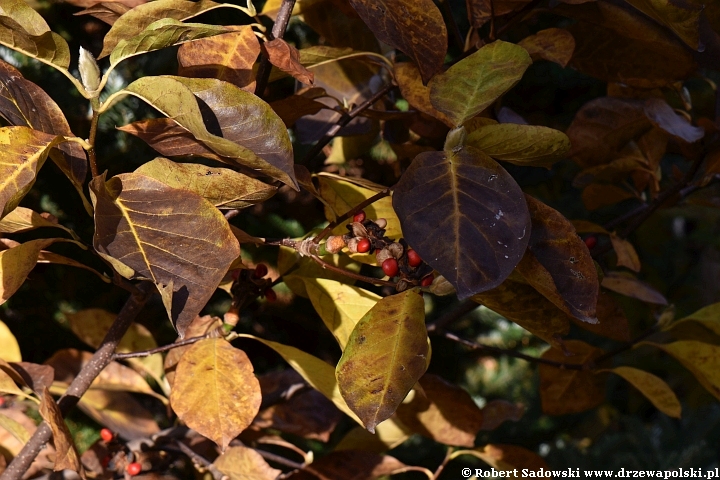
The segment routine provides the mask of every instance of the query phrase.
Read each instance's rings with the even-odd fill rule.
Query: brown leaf
[[[334,47],[349,47],[355,50],[376,52],[380,51],[378,40],[373,32],[350,5],[349,0],[312,0],[308,2],[304,0],[300,3],[304,21],[314,30],[323,37],[327,45]]]
[[[537,34],[529,36],[520,41],[518,44],[527,50],[533,60],[544,59],[558,64],[563,67],[567,66],[571,59],[575,48],[575,41],[571,34],[567,30],[558,28],[549,28],[538,32]]]
[[[272,102],[269,104],[283,121],[288,128],[292,127],[299,118],[308,115],[313,115],[319,112],[320,110],[329,108],[325,104],[303,95],[293,95],[284,99]]]
[[[492,18],[493,8],[493,4],[491,0],[467,0],[468,19],[473,28],[478,29],[484,25],[488,21]]]
[[[70,432],[64,420],[59,408],[52,397],[47,387],[44,386],[42,400],[39,409],[41,416],[50,427],[53,434],[53,445],[56,451],[56,458],[53,470],[58,471],[69,469],[78,473],[84,480],[86,477]]]
[[[572,319],[578,326],[595,334],[621,342],[626,342],[630,341],[630,330],[628,321],[623,311],[610,294],[602,290],[598,296],[597,311],[598,324],[591,324]]]
[[[527,251],[517,267],[518,272],[523,275],[526,281],[565,313],[587,323],[597,323],[596,312],[597,297],[599,289],[599,282],[594,263],[587,246],[577,235],[573,226],[562,214],[530,196],[525,195],[532,222],[530,237]]]
[[[603,207],[609,206],[631,198],[637,198],[634,194],[623,188],[607,184],[591,184],[584,188],[581,197],[586,210],[593,211]]]
[[[465,390],[448,382],[436,375],[426,374],[419,381],[423,394],[416,390],[413,400],[409,403],[400,405],[396,414],[403,424],[414,432],[443,444],[470,447],[474,445],[476,435],[483,425],[484,414]]]
[[[686,142],[691,143],[695,142],[701,139],[705,133],[703,128],[691,125],[688,120],[676,114],[672,108],[663,99],[657,98],[650,98],[644,101],[644,111],[650,121],[655,125],[671,135]]]
[[[408,467],[393,457],[385,455],[379,455],[371,452],[347,450],[332,452],[314,461],[302,470],[294,472],[289,476],[287,480],[371,480],[406,470]]]
[[[178,50],[179,75],[183,76],[201,78],[216,78],[233,84],[254,94],[255,86],[255,75],[252,68],[261,50],[260,45],[251,26],[242,26],[238,31],[198,40],[182,44]]]
[[[618,293],[649,303],[663,305],[667,305],[668,303],[665,297],[652,287],[646,283],[642,282],[631,275],[618,272],[608,272],[604,277],[601,284],[603,287]]]
[[[276,38],[270,41],[266,42],[262,45],[271,63],[304,84],[312,85],[314,82],[314,74],[300,63],[299,54],[297,49],[280,38]]]
[[[633,246],[629,241],[621,238],[617,235],[611,232],[610,237],[614,249],[617,255],[617,266],[624,266],[636,272],[639,272],[641,268],[641,264],[638,255]]]
[[[576,175],[573,181],[573,186],[577,188],[584,188],[594,182],[621,183],[624,180],[631,174],[635,172],[650,172],[648,165],[648,161],[637,151],[635,155],[624,155],[611,161],[609,163],[586,168]],[[603,199],[598,202],[603,204]],[[614,185],[609,186],[619,188]]]
[[[447,31],[441,13],[432,0],[349,0],[352,6],[380,40],[400,50],[414,60],[418,66],[425,85],[440,69],[447,51]]]
[[[581,412],[591,409],[599,405],[604,401],[605,393],[605,374],[598,375],[589,370],[568,370],[545,364],[540,364],[539,368],[540,382],[540,393],[543,412],[550,415],[560,415]],[[564,343],[566,348],[573,356],[567,356],[562,350],[551,348],[542,354],[543,359],[567,364],[582,365],[592,361],[604,353],[602,350],[577,340],[569,340]]]
[[[423,85],[420,72],[414,64],[409,62],[395,64],[395,76],[401,92],[403,96],[411,106],[426,114],[436,118],[449,126],[453,126],[453,121],[433,106],[430,101],[430,87]]]
[[[42,396],[45,388],[51,386],[53,382],[55,373],[53,368],[48,365],[41,365],[28,362],[14,362],[9,364],[23,380],[24,384],[34,391],[38,396]]]
[[[652,126],[645,114],[642,104],[636,101],[611,97],[603,97],[588,102],[580,109],[566,133],[571,140],[572,148],[570,155],[580,166],[587,167],[603,164],[615,157],[626,144],[631,140],[650,130]]]
[[[514,404],[504,400],[490,400],[482,409],[483,420],[480,429],[481,431],[491,431],[496,429],[503,423],[507,421],[512,421],[516,422],[521,419],[525,411],[525,407],[521,404]]]
[[[113,1],[109,2],[94,2],[84,10],[74,13],[75,16],[86,15],[90,15],[112,26],[118,18],[131,9],[129,6],[117,1]]]
[[[538,477],[545,476],[541,474],[548,472],[549,468],[545,460],[536,453],[522,447],[514,445],[492,444],[491,444],[471,450],[459,450],[452,453],[451,458],[456,458],[457,456],[470,454],[477,457],[495,469],[501,471],[511,471],[519,469],[537,472]],[[527,476],[524,472],[522,476]]]
[[[283,472],[269,466],[260,454],[253,449],[241,446],[229,448],[224,452],[213,462],[214,466],[224,474],[228,476],[230,480],[274,480]]]

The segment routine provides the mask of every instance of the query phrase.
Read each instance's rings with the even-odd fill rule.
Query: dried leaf
[[[533,166],[550,168],[554,163],[565,158],[570,150],[570,141],[564,133],[547,127],[512,124],[489,124],[476,129],[469,134],[466,140],[466,144],[479,149],[493,158],[521,166]]]
[[[420,377],[425,373],[429,351],[424,319],[424,303],[417,291],[410,290],[381,299],[356,325],[336,369],[336,375],[341,394],[349,406],[362,420],[365,427],[372,433],[376,425],[391,416]]]
[[[640,369],[625,366],[621,366],[606,371],[614,373],[622,377],[641,392],[646,398],[652,402],[654,406],[667,415],[674,418],[681,418],[681,405],[675,394],[663,380],[656,376]]]
[[[95,249],[115,266],[125,278],[150,278],[158,287],[173,284],[172,310],[168,313],[180,336],[213,294],[231,264],[240,254],[239,246],[224,217],[214,206],[198,195],[190,191],[171,188],[151,178],[134,173],[119,175],[105,182],[103,177],[96,177],[90,184],[95,210]]]
[[[291,128],[299,118],[308,115],[313,115],[319,112],[320,110],[329,108],[325,104],[303,95],[292,95],[284,99],[269,103],[271,107],[275,112],[283,121],[286,127]],[[297,182],[300,182],[299,177]]]
[[[262,456],[253,449],[240,446],[227,448],[213,463],[216,468],[229,477],[229,480],[274,480],[283,472],[269,466]]]
[[[47,387],[43,391],[42,401],[39,408],[39,411],[43,419],[50,426],[53,436],[53,444],[56,451],[56,455],[55,464],[53,468],[54,471],[61,471],[65,469],[69,469],[77,472],[83,480],[86,478],[85,473],[68,427],[65,423],[59,408],[53,399]]]
[[[442,152],[429,152],[418,155],[396,185],[393,196],[393,206],[400,219],[404,235],[408,242],[424,259],[453,285],[461,299],[498,286],[509,275],[520,260],[528,243],[531,225],[526,203],[519,187],[508,173],[486,154],[472,147],[459,147],[454,150]]]
[[[649,303],[663,305],[667,305],[668,303],[666,298],[651,286],[637,279],[630,275],[626,275],[619,272],[607,272],[601,283],[602,287],[606,288],[617,293]]]
[[[641,264],[638,255],[633,246],[629,241],[621,238],[617,235],[611,232],[610,237],[614,249],[617,255],[617,266],[624,266],[636,272],[639,272],[641,268]]]
[[[539,31],[537,34],[529,36],[520,41],[518,45],[526,49],[533,60],[543,59],[554,62],[564,68],[571,60],[575,47],[575,41],[572,35],[567,30],[558,28],[550,28]]]
[[[445,114],[458,126],[481,112],[520,81],[526,69],[531,65],[532,61],[526,50],[516,45],[498,40],[481,48],[476,52],[458,62],[443,73],[436,76],[430,84],[430,101],[435,108]]]
[[[183,354],[177,367],[170,401],[173,409],[182,420],[191,428],[215,442],[224,451],[235,437],[248,427],[259,410],[261,399],[259,383],[253,373],[253,366],[244,352],[231,346],[228,342],[220,338],[209,338],[196,343]]]
[[[264,43],[263,47],[267,53],[269,59],[272,64],[289,74],[302,83],[310,85],[314,84],[314,74],[306,68],[300,62],[299,53],[297,49],[280,38],[276,38]]]

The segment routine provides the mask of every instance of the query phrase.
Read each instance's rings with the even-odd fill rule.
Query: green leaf
[[[390,417],[426,370],[429,353],[423,299],[416,290],[410,290],[382,299],[358,322],[350,337],[336,369],[336,375],[341,394],[351,409],[360,417],[366,429],[373,433],[377,424]]]
[[[153,106],[192,134],[195,139],[229,163],[252,169],[281,181],[297,190],[298,186],[294,176],[292,147],[288,133],[282,121],[272,110],[269,105],[257,97],[226,82],[214,79],[194,79],[170,76],[143,77],[129,85],[122,93],[135,95]],[[208,121],[220,128],[219,135],[211,134],[203,120],[204,112],[208,117]],[[201,111],[198,99],[203,101],[209,110]]]
[[[458,126],[480,113],[507,91],[519,82],[526,69],[533,63],[525,49],[516,45],[498,40],[481,48],[476,52],[452,66],[445,72],[434,77],[430,84],[430,101],[435,108],[445,114]]]
[[[481,150],[493,158],[522,166],[550,167],[556,162],[567,157],[571,147],[570,140],[564,133],[547,127],[515,124],[497,124],[493,125],[487,125],[471,132],[466,139],[466,144]]]
[[[22,199],[34,185],[37,173],[43,165],[51,148],[63,141],[63,137],[45,133],[22,126],[0,128],[0,149],[3,153],[0,165],[0,219],[16,208]]]
[[[459,147],[452,151],[423,153],[417,156],[396,185],[393,196],[393,206],[401,222],[403,233],[411,247],[454,286],[461,299],[495,287],[508,277],[522,257],[529,240],[531,224],[527,205],[520,187],[506,171],[486,154],[472,147]]]
[[[259,383],[253,372],[253,367],[245,352],[234,347],[222,338],[210,338],[199,341],[183,354],[177,366],[172,392],[170,399],[172,408],[189,427],[210,439],[225,451],[231,441],[251,424],[259,410],[262,398]]]
[[[231,209],[242,209],[269,199],[276,193],[277,188],[264,183],[230,169],[208,167],[204,165],[188,163],[178,163],[159,157],[139,167],[135,172],[155,179],[173,188],[190,190],[202,196],[218,208]]]
[[[120,40],[110,55],[111,66],[115,66],[122,61],[133,56],[202,38],[210,37],[230,32],[226,27],[193,23],[186,24],[170,18],[165,18],[152,23],[141,32],[127,40]]]
[[[240,252],[238,243],[220,211],[202,197],[191,191],[172,188],[154,179],[134,173],[118,175],[106,182],[103,175],[96,178],[89,184],[95,208],[95,225],[94,248],[126,278],[148,278],[172,296],[168,315],[182,337],[187,327],[205,305]]]
[[[42,16],[22,0],[3,0],[0,4],[0,44],[61,70],[67,71],[70,63],[70,54],[67,42],[59,35],[51,31]]]
[[[439,71],[444,61],[447,49],[447,31],[441,12],[432,0],[349,0],[352,6],[377,37],[381,41],[390,45],[400,50],[414,60],[418,66],[425,84]]]

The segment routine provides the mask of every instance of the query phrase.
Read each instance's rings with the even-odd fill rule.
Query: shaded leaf
[[[717,334],[720,334],[720,303],[715,303],[704,307],[688,316],[681,319],[671,324],[669,327],[673,329],[677,326],[690,322],[696,322],[701,324],[705,327]]]
[[[533,60],[543,59],[556,63],[562,67],[566,67],[572,57],[575,47],[575,41],[572,35],[567,30],[559,28],[548,28],[540,31],[534,35],[529,36],[520,41],[518,45],[526,49]]]
[[[676,114],[670,106],[663,99],[657,98],[650,98],[644,101],[644,111],[650,121],[655,125],[671,135],[675,137],[690,143],[696,142],[704,136],[705,132],[703,128],[693,126],[684,118]]]
[[[0,359],[1,359],[7,362],[20,362],[22,358],[18,342],[10,330],[4,322],[0,321]]]
[[[479,29],[492,18],[493,10],[493,5],[490,0],[467,0],[468,18],[472,27]]]
[[[623,311],[609,293],[602,291],[598,294],[597,309],[597,323],[591,324],[574,319],[572,319],[578,326],[595,334],[621,342],[630,342],[630,330],[628,321]]]
[[[653,173],[649,170],[647,160],[640,156],[621,156],[608,163],[587,168],[578,173],[573,180],[573,186],[580,188],[586,187],[595,182],[620,183],[630,175],[635,172],[644,172]],[[609,186],[608,192],[611,193],[617,189],[627,194],[631,193],[614,185],[597,185],[594,187],[598,190]],[[600,199],[592,202],[599,204],[611,204],[609,199]],[[617,196],[609,195],[613,198]]]
[[[90,388],[83,396],[78,405],[83,412],[96,422],[107,427],[120,436],[128,440],[148,438],[158,433],[160,429],[151,412],[146,408],[129,392]]]
[[[235,437],[249,426],[259,409],[261,401],[260,385],[253,373],[252,364],[244,352],[231,346],[228,342],[220,338],[209,338],[196,343],[183,354],[177,366],[172,393],[170,399],[173,410],[191,428],[215,442],[224,451]]]
[[[620,366],[607,371],[617,374],[627,381],[640,391],[646,398],[652,402],[654,406],[667,415],[676,418],[681,418],[681,405],[675,394],[663,380],[656,376],[640,369],[624,366]]]
[[[27,276],[34,267],[37,261],[41,250],[45,248],[49,245],[61,239],[37,239],[26,242],[15,247],[0,251],[0,305],[6,302],[20,287],[24,282]]]
[[[193,192],[172,188],[146,176],[133,173],[116,176],[106,182],[102,176],[94,179],[90,185],[95,207],[95,225],[94,248],[107,259],[127,278],[149,278],[158,286],[173,285],[172,309],[167,312],[181,336],[212,295],[232,263],[240,254],[239,246],[222,214],[211,204]]]
[[[576,115],[567,132],[572,144],[570,155],[580,166],[587,167],[603,164],[615,157],[624,146],[631,140],[650,130],[651,124],[645,114],[641,103],[636,101],[612,97],[601,97],[585,104]]]
[[[203,197],[218,208],[225,209],[242,209],[269,199],[276,193],[277,188],[266,184],[255,179],[229,169],[208,167],[204,165],[187,163],[178,163],[159,157],[137,168],[136,173],[153,178],[173,188],[189,190],[194,192]]]
[[[124,91],[141,98],[189,131],[196,139],[214,152],[226,162],[250,168],[279,180],[297,189],[293,168],[292,146],[284,124],[268,105],[257,97],[226,82],[214,79],[193,79],[181,77],[162,76],[158,77],[143,77],[129,85]],[[197,99],[201,100],[206,108],[202,112]],[[212,133],[207,129],[218,127],[220,131]],[[185,154],[203,154],[189,151]]]
[[[530,285],[508,279],[499,286],[493,289],[473,296],[472,299],[512,321],[552,345],[559,346],[560,336],[567,334],[570,328],[570,317],[547,299]]]
[[[491,431],[496,429],[503,423],[507,421],[512,421],[516,422],[521,419],[525,411],[525,407],[521,404],[514,404],[504,400],[490,400],[481,410],[483,417],[480,430],[485,431]]]
[[[543,412],[550,415],[561,415],[586,411],[599,405],[604,401],[606,374],[596,374],[589,370],[568,370],[545,364],[539,364],[540,384],[540,393]],[[581,365],[592,362],[605,352],[597,348],[578,340],[569,340],[564,343],[566,348],[574,355],[567,356],[562,350],[551,348],[544,352],[540,358],[560,363],[576,365]]]
[[[33,230],[37,228],[47,227],[63,229],[75,238],[75,233],[52,219],[46,214],[39,214],[30,209],[23,207],[17,207],[0,220],[0,233],[18,233]]]
[[[369,291],[329,279],[301,277],[304,282],[307,293],[315,309],[342,349],[344,349],[351,334],[356,325],[363,317],[382,297]]]
[[[452,453],[450,458],[455,458],[461,455],[472,455],[480,459],[492,467],[500,471],[511,471],[517,469],[527,470],[537,472],[540,477],[541,470],[548,471],[549,468],[545,460],[536,453],[522,447],[514,445],[490,444],[471,450],[459,450]]]
[[[241,446],[235,446],[227,449],[213,462],[214,466],[224,474],[228,476],[229,480],[274,480],[283,472],[269,466],[262,456],[253,449]]]
[[[306,68],[300,62],[299,53],[297,49],[280,38],[276,38],[267,42],[262,45],[268,56],[269,61],[284,72],[289,74],[302,83],[312,85],[314,82],[314,74]]]
[[[424,319],[424,302],[418,292],[411,290],[381,299],[356,325],[336,369],[336,374],[340,391],[347,404],[362,420],[365,427],[372,433],[376,425],[391,416],[420,377],[425,373],[429,351]]]
[[[418,110],[426,114],[436,118],[449,126],[453,127],[453,121],[433,106],[430,100],[430,87],[423,84],[419,69],[413,63],[407,62],[395,64],[394,69],[395,77],[403,97],[407,100],[409,104]]]
[[[633,246],[629,241],[621,238],[617,235],[611,232],[610,237],[613,248],[617,255],[617,266],[624,266],[636,272],[639,272],[641,268],[641,264],[638,255]]]
[[[21,379],[10,365],[3,361],[5,368],[0,369],[0,394],[8,394],[12,395],[25,396],[24,392],[19,388],[14,377]]]
[[[408,427],[402,424],[398,419],[396,414],[387,420],[377,425],[374,433],[370,433],[365,429],[361,427],[356,427],[347,433],[335,447],[335,451],[346,450],[359,450],[377,453],[382,453],[404,443],[413,433]]]
[[[604,277],[601,283],[602,287],[620,294],[646,302],[654,304],[667,305],[668,303],[666,298],[654,288],[630,275],[626,275],[619,272],[607,272]]]
[[[78,473],[82,479],[86,478],[78,453],[69,430],[64,420],[59,408],[53,399],[47,387],[44,390],[41,403],[39,408],[39,412],[44,420],[51,428],[53,436],[53,442],[56,452],[56,456],[55,463],[53,467],[53,471],[61,471],[65,469],[69,469]]]
[[[436,76],[430,84],[430,101],[435,108],[445,114],[458,126],[481,112],[520,81],[523,74],[532,62],[526,50],[514,44],[501,41],[496,41],[482,47],[478,51],[456,63],[445,72]]]
[[[9,364],[17,375],[21,377],[23,383],[40,397],[42,396],[45,388],[49,388],[52,384],[54,379],[54,369],[47,365],[43,365],[27,362],[21,362],[19,361]]]
[[[43,165],[49,153],[50,149],[62,141],[62,137],[45,133],[22,126],[0,127],[0,148],[3,152],[3,161],[0,165],[0,219],[16,208],[21,200],[30,190],[34,184],[37,173]]]
[[[368,0],[350,0],[350,3],[364,21],[368,25],[379,40],[400,50],[411,58],[418,66],[425,84],[439,71],[445,58],[447,47],[447,30],[441,13],[432,0],[401,0],[397,1],[381,0],[372,1]]]
[[[476,436],[483,424],[484,414],[465,390],[444,380],[437,375],[425,374],[419,382],[425,397],[417,393],[410,403],[400,405],[397,414],[402,423],[415,432],[443,444],[470,447],[474,446]]]
[[[253,93],[255,89],[255,80],[252,67],[260,53],[260,45],[251,26],[243,26],[237,31],[182,44],[178,50],[179,75],[183,76],[201,78],[214,78],[231,83],[247,91]]]
[[[584,188],[581,197],[584,205],[587,210],[592,211],[608,206],[613,205],[627,199],[636,198],[634,194],[623,188],[607,184],[591,184]]]
[[[345,450],[332,452],[314,461],[302,470],[294,472],[289,476],[287,480],[371,480],[379,478],[385,478],[390,474],[411,470],[425,470],[418,467],[408,467],[393,457],[370,452]]]
[[[600,286],[594,263],[587,246],[577,235],[573,226],[562,214],[530,196],[525,195],[532,222],[532,226],[528,248],[517,267],[518,272],[522,274],[526,281],[565,313],[587,323],[597,323],[596,312],[597,299]]]
[[[699,383],[710,393],[720,400],[720,347],[698,341],[686,340],[684,341],[678,341],[666,344],[660,344],[649,342],[642,342],[641,344],[651,345],[664,351],[676,359],[695,376]]]
[[[37,263],[49,263],[70,266],[83,269],[94,274],[105,283],[112,283],[111,278],[84,264],[70,258],[45,250],[40,250],[37,260]]]
[[[700,14],[703,8],[695,5],[690,2],[685,2],[681,3],[668,0],[628,0],[629,3],[642,12],[670,29],[690,47],[696,50],[699,48],[699,24]]]
[[[496,287],[509,275],[520,260],[528,243],[531,225],[526,203],[519,187],[508,173],[485,153],[471,147],[459,147],[452,151],[423,153],[417,156],[396,185],[393,196],[393,206],[401,221],[404,236],[420,256],[448,280],[455,288],[460,299]]]
[[[313,115],[319,112],[320,110],[329,108],[324,104],[312,98],[303,94],[292,95],[281,100],[271,102],[270,105],[278,116],[282,119],[285,125],[289,128],[293,126],[298,119],[306,115]],[[298,177],[298,181],[302,186],[302,183]]]
[[[565,158],[570,150],[570,141],[564,133],[547,127],[512,124],[505,124],[485,125],[471,132],[466,139],[466,144],[479,149],[493,158],[522,166],[533,166],[550,168],[554,163]]]

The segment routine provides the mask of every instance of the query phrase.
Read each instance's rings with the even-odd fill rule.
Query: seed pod
[[[366,227],[363,224],[359,222],[353,222],[350,224],[351,226],[354,237],[366,238],[368,236]]]
[[[402,245],[396,242],[387,246],[387,248],[392,256],[392,257],[396,259],[400,259],[404,253],[404,249]]]
[[[440,296],[450,295],[456,293],[455,289],[450,282],[441,275],[437,275],[428,290],[434,294]]]
[[[383,229],[386,228],[387,224],[387,220],[384,218],[378,218],[375,222],[379,228]]]
[[[398,292],[402,292],[406,290],[407,290],[410,285],[405,279],[401,279],[397,282],[396,287],[396,291]]]
[[[357,246],[360,239],[356,237],[352,238],[347,242],[347,246],[348,250],[352,253],[358,253]]]
[[[325,244],[325,250],[329,253],[334,254],[340,252],[346,245],[346,243],[342,236],[329,236]]]
[[[394,257],[391,253],[387,247],[386,247],[376,253],[376,258],[378,265],[382,265],[384,261],[390,258],[394,258]]]

